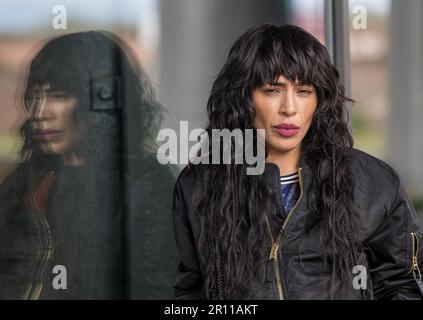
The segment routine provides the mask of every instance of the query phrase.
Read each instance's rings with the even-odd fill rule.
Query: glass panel
[[[187,121],[190,129],[205,127],[207,97],[214,79],[224,62],[230,46],[248,28],[261,23],[293,23],[304,27],[324,42],[323,1],[198,0],[161,1],[157,0],[63,0],[59,6],[55,0],[2,0],[0,7],[0,249],[0,298],[36,299],[139,298],[155,299],[172,297],[172,285],[178,260],[170,212],[175,177],[185,164],[181,161],[166,166],[159,164],[156,158],[158,129],[163,128],[173,129],[179,136],[180,121]]]

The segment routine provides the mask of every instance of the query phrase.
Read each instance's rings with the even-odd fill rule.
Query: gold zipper
[[[269,256],[269,260],[273,260],[277,287],[280,300],[284,300],[284,296],[282,283],[279,271],[279,257],[278,253],[279,247],[279,242],[281,238],[289,220],[297,208],[303,196],[302,175],[301,176],[302,169],[300,166],[299,170],[299,175],[300,195],[296,203],[287,216],[285,220],[275,241],[272,234],[268,219],[266,219],[268,230],[271,238],[272,244],[271,250]]]
[[[412,253],[411,266],[410,270],[405,274],[408,275],[412,273],[415,274],[417,270],[419,278],[421,279],[421,273],[418,264],[419,241],[417,234],[414,232],[411,233],[412,243]]]
[[[48,261],[51,257],[53,253],[53,246],[51,232],[50,227],[46,218],[43,213],[41,213],[42,210],[37,206],[35,202],[31,201],[32,202],[32,206],[43,224],[47,234],[47,250],[43,252],[41,251],[42,245],[40,242],[39,249],[37,252],[37,256],[36,261],[42,260],[40,263],[41,265],[38,271],[38,274],[43,274]],[[35,283],[31,282],[28,287],[25,291],[24,298],[26,300],[38,300],[42,290],[43,286],[42,282]],[[36,198],[36,196],[40,189],[44,181],[43,179],[38,185],[35,190],[32,199]],[[48,173],[49,177],[54,175],[54,171],[49,171]],[[42,253],[42,259],[40,256]]]

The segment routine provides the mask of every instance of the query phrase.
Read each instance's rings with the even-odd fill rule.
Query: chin
[[[290,151],[294,149],[298,146],[298,144],[295,140],[295,142],[276,143],[272,144],[271,145],[273,149],[279,152],[286,152]]]
[[[47,145],[49,146],[43,146],[42,149],[43,153],[51,155],[59,155],[61,154],[65,152],[60,150],[62,149],[57,147],[58,146],[51,145]]]

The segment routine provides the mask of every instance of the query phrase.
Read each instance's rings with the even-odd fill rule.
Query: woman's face
[[[293,83],[280,75],[276,82],[272,84],[266,84],[255,89],[252,93],[252,99],[256,114],[255,121],[255,129],[265,129],[265,140],[269,155],[274,155],[291,151],[297,148],[299,150],[301,142],[309,129],[317,106],[317,96],[315,88],[311,85],[301,85],[297,83]]]
[[[32,139],[40,144],[42,152],[49,154],[63,155],[72,154],[77,148],[80,141],[81,134],[74,120],[74,110],[78,102],[76,97],[65,92],[59,91],[51,90],[49,86],[45,86],[33,92],[33,96],[32,105],[30,109],[30,115],[32,134]]]

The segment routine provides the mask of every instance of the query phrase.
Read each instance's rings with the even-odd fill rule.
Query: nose
[[[32,110],[32,116],[33,120],[38,121],[43,121],[51,119],[53,115],[49,107],[49,102],[46,96],[41,98],[37,99],[34,103]]]
[[[297,112],[297,110],[295,98],[295,91],[290,88],[286,90],[285,94],[280,106],[279,111],[280,114],[286,117],[290,117],[295,115]]]

